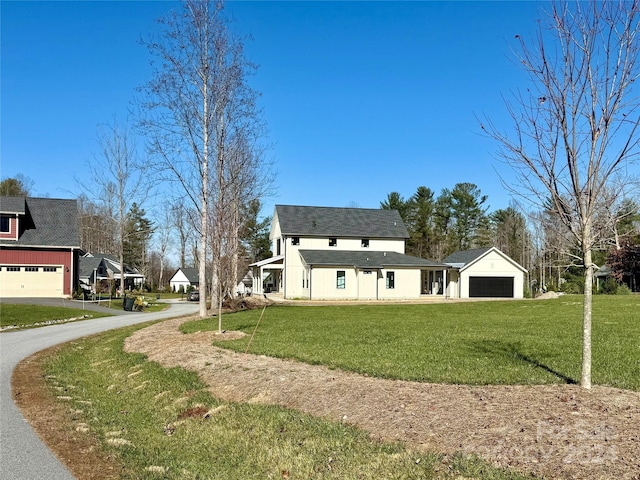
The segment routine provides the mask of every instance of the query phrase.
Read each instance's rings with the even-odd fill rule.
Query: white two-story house
[[[276,205],[273,217],[270,235],[274,257],[252,264],[254,282],[253,293],[279,292],[287,299],[358,299],[362,300],[409,299],[418,298],[422,295],[446,295],[446,286],[448,265],[404,254],[408,232],[398,212],[394,210]]]
[[[415,299],[426,296],[439,296],[449,298],[523,298],[524,276],[527,270],[495,247],[487,247],[453,253],[441,263],[404,254],[408,232],[398,212],[394,210],[276,205],[270,233],[274,257],[252,264],[253,292],[259,294],[276,292],[287,299],[337,300],[342,299],[372,300]]]

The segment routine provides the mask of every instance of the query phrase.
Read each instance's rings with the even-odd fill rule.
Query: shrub
[[[605,282],[601,285],[599,289],[599,293],[604,294],[611,295],[616,294],[619,286],[617,281],[612,277],[608,277]]]
[[[620,286],[619,284],[615,292],[616,295],[629,295],[633,293],[631,289],[625,284],[621,284]]]

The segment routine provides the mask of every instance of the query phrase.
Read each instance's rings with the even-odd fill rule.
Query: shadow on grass
[[[532,357],[521,352],[516,344],[512,343],[506,343],[495,340],[486,340],[473,343],[473,348],[478,351],[483,353],[518,361],[528,364],[552,374],[566,384],[575,384],[579,383],[575,379],[557,371]]]

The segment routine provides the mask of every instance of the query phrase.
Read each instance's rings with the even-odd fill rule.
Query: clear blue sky
[[[514,61],[515,34],[530,38],[535,32],[540,4],[532,2],[302,2],[227,2],[227,10],[236,18],[235,30],[252,34],[254,40],[246,44],[247,56],[261,67],[251,82],[259,92],[273,147],[269,153],[277,169],[277,196],[263,200],[268,216],[274,203],[375,208],[394,190],[409,198],[421,184],[437,192],[461,182],[474,182],[489,198],[490,210],[508,207],[509,199],[500,182],[497,171],[508,178],[510,171],[493,156],[497,145],[482,135],[475,115],[489,115],[497,124],[509,125],[502,96],[528,84]],[[97,126],[125,113],[137,87],[150,78],[147,50],[137,42],[157,29],[153,20],[180,5],[174,2],[64,2],[1,1],[2,60],[1,178],[22,174],[34,181],[33,194],[72,199],[80,192],[74,179],[89,180],[86,166],[97,154]]]

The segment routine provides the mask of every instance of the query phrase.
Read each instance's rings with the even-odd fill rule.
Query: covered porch
[[[448,280],[447,275],[448,268],[435,267],[437,268],[433,268],[421,269],[421,288],[420,292],[421,296],[438,296],[447,297],[447,284]]]
[[[280,255],[248,265],[251,269],[253,276],[252,292],[256,295],[261,295],[267,293],[277,293],[281,291],[282,287],[282,282],[284,263],[284,256]]]

